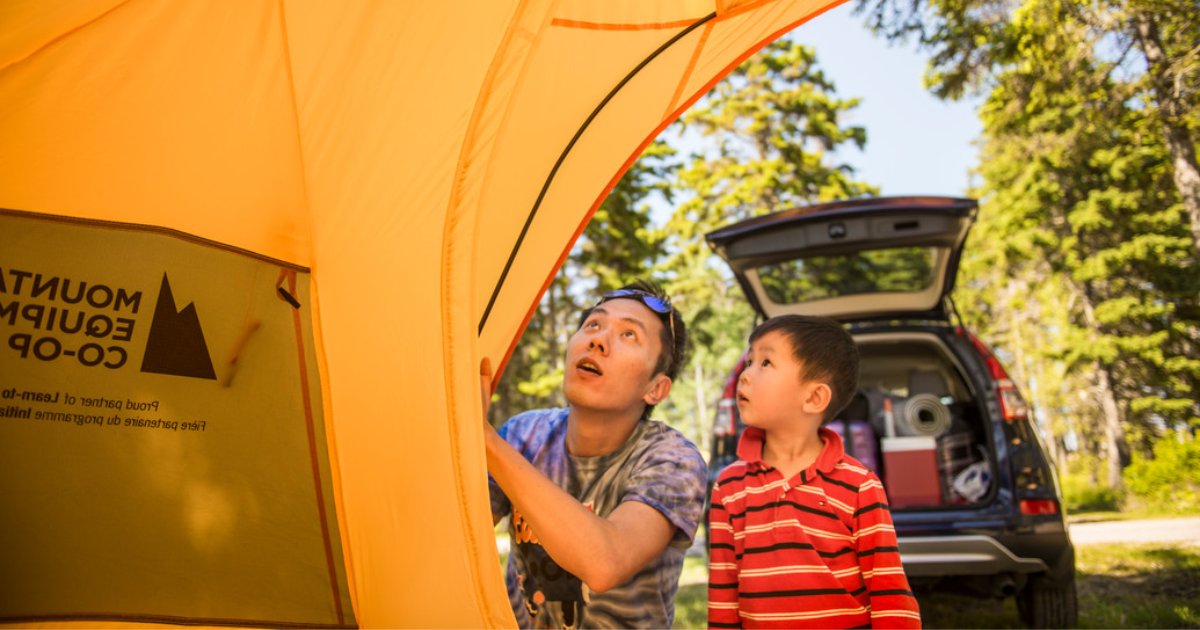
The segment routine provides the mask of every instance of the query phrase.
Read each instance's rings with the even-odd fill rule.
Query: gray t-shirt
[[[590,593],[579,579],[557,565],[548,555],[518,511],[512,515],[512,543],[505,579],[514,611],[520,627],[586,628],[615,627],[670,627],[673,621],[675,596],[686,550],[690,547],[703,510],[707,468],[697,448],[679,432],[658,421],[642,420],[625,444],[615,452],[597,457],[578,457],[568,454],[565,443],[568,409],[551,409],[526,412],[513,417],[500,430],[500,435],[551,480],[600,516],[606,516],[624,501],[639,501],[656,509],[677,527],[673,539],[664,552],[635,574],[629,581],[603,593]],[[494,481],[489,479],[492,514],[502,517],[513,512],[512,505]]]

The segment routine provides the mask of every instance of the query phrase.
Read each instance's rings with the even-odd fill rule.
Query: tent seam
[[[280,23],[280,31],[283,42],[282,52],[284,56],[284,63],[287,76],[288,88],[293,115],[297,152],[299,156],[302,197],[304,201],[307,234],[308,238],[310,266],[315,266],[315,262],[312,232],[312,207],[308,181],[307,166],[300,128],[300,114],[297,100],[289,33],[287,28],[285,4],[284,0],[278,0]]]
[[[585,30],[637,31],[642,30],[663,30],[681,28],[692,24],[696,18],[688,18],[664,22],[630,23],[613,23],[595,22],[583,20],[574,20],[563,18],[554,18],[551,23],[552,26]]]
[[[304,208],[305,228],[307,232],[308,258],[311,267],[316,267],[314,251],[312,202],[310,198],[309,181],[300,125],[300,119],[289,33],[287,25],[285,0],[277,0],[280,35],[282,39],[282,52],[287,81],[288,93],[293,115],[296,145],[300,166],[301,190]],[[355,590],[351,543],[339,523],[338,529],[347,584],[351,599],[352,614],[357,618],[356,603],[353,597]],[[342,595],[336,567],[331,565],[327,567],[339,624],[345,624],[345,612],[342,605]],[[340,491],[331,480],[335,517],[346,521],[348,517],[340,507]],[[321,514],[324,544],[328,553],[331,547],[326,514]],[[334,470],[338,465],[336,454],[331,448],[330,459],[331,477],[340,480],[340,474]],[[334,420],[331,413],[323,425],[327,433],[333,432]],[[332,388],[329,388],[327,403],[332,410]]]
[[[674,35],[647,56],[623,77],[606,95],[587,117],[563,150],[547,176],[531,209],[494,287],[491,296],[478,325],[478,334],[482,332],[519,251],[536,215],[558,172],[579,140],[611,100],[636,76],[657,57],[695,29],[716,18],[717,13],[711,13]]]
[[[556,264],[551,270],[539,293],[539,299],[533,302],[518,330],[524,330],[530,322],[542,295],[548,287],[569,253],[603,201],[648,145],[684,112],[740,64],[771,42],[776,40],[797,27],[848,1],[838,0],[772,33],[735,59],[695,92],[692,96],[669,115],[653,130],[633,152],[598,196],[566,245]],[[512,342],[500,363],[496,374],[501,373],[514,352],[519,340],[519,334]],[[728,14],[714,18],[718,22],[751,7],[763,4],[765,0],[760,0],[742,6]],[[481,331],[487,316],[480,324]]]
[[[99,227],[112,230],[156,234],[228,252],[270,264],[288,268],[300,272],[310,273],[310,268],[239,247],[199,236],[173,228],[157,225],[51,214],[15,208],[0,207],[0,216],[8,215],[62,223]]]
[[[453,288],[450,265],[452,258],[449,254],[451,238],[462,217],[454,212],[462,202],[462,186],[470,155],[475,144],[482,117],[492,99],[490,87],[494,85],[498,77],[499,61],[504,58],[500,52],[511,50],[514,41],[522,34],[523,16],[530,11],[530,0],[521,0],[516,7],[482,83],[479,98],[473,107],[456,164],[454,177],[443,228],[441,278],[441,306],[443,322],[454,322],[449,312],[449,297]],[[467,543],[466,548],[477,599],[488,622],[498,625],[505,620],[514,620],[511,616],[505,618],[502,612],[510,612],[507,607],[502,611],[495,610],[489,599],[487,590],[477,570],[481,562],[478,551],[479,545],[472,524],[475,516],[467,499],[466,484],[461,468],[455,466],[453,475],[457,493],[460,513],[468,519],[464,531]],[[443,353],[450,360],[444,362],[446,381],[448,385],[446,398],[448,423],[448,436],[454,461],[462,462],[463,448],[458,424],[460,415],[453,388],[455,370],[453,366],[455,335],[453,326],[443,336]],[[473,292],[474,278],[474,266],[473,261],[468,272]],[[475,221],[472,242],[477,238],[478,220]],[[560,0],[548,0],[552,6]],[[546,14],[551,15],[554,11],[548,10]],[[528,50],[524,56],[528,60]]]
[[[712,32],[715,26],[715,22],[709,22],[704,28],[700,36],[700,38],[685,69],[683,76],[681,77],[664,113],[664,118],[669,117],[671,113],[676,107],[679,100],[685,89],[706,46],[709,36]]]
[[[55,44],[73,34],[105,18],[126,5],[131,4],[133,0],[123,0],[97,16],[63,32],[58,35],[53,37],[35,48],[25,55],[19,58],[14,60],[0,68],[0,72],[4,72],[14,66],[21,64]]]
[[[328,522],[329,518],[328,509],[325,504],[324,490],[317,447],[312,404],[311,387],[308,377],[308,365],[306,360],[302,319],[300,309],[294,307],[292,315],[297,352],[300,387],[303,402],[311,472],[315,487],[315,498],[322,536],[326,566],[331,583],[335,612],[338,624],[343,626],[345,619],[338,576],[333,555]],[[280,283],[287,281],[291,290],[295,291],[296,275],[294,271],[281,270]]]

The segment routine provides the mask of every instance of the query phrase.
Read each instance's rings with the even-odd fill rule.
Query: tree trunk
[[[1123,453],[1125,449],[1125,437],[1118,405],[1111,384],[1112,379],[1108,367],[1096,363],[1097,387],[1104,418],[1105,452],[1109,486],[1115,490],[1120,490],[1123,486]]]
[[[1053,400],[1054,395],[1046,391],[1045,386],[1047,380],[1044,357],[1037,356],[1031,361],[1030,390],[1032,407],[1031,414],[1037,424],[1045,430],[1046,436],[1045,445],[1048,450],[1053,465],[1061,473],[1065,472],[1065,466],[1066,462],[1057,431],[1060,427],[1055,427],[1053,412],[1047,412],[1043,418],[1043,410],[1054,409]],[[1032,326],[1036,340],[1036,347],[1042,348],[1049,347],[1050,343],[1045,337],[1045,332],[1043,328],[1036,326]]]
[[[1110,487],[1117,489],[1123,487],[1122,473],[1125,455],[1128,451],[1123,425],[1123,421],[1113,384],[1114,380],[1109,367],[1096,360],[1093,364],[1096,396],[1101,408],[1104,440],[1100,450],[1103,452],[1107,467]],[[1103,334],[1095,316],[1092,289],[1086,282],[1082,284],[1068,279],[1066,284],[1071,296],[1071,302],[1077,304],[1082,312],[1087,330],[1094,335]],[[1092,479],[1094,483],[1098,481],[1093,468]]]
[[[1182,199],[1190,224],[1194,250],[1200,257],[1200,168],[1197,163],[1195,147],[1184,121],[1189,109],[1185,100],[1176,90],[1169,67],[1170,63],[1159,36],[1157,25],[1152,17],[1142,12],[1136,12],[1132,17],[1141,49],[1147,61],[1148,71],[1159,111],[1164,136],[1172,161],[1174,183]]]
[[[710,418],[707,403],[708,391],[706,386],[704,369],[699,360],[693,360],[696,403],[694,420],[698,446],[702,453],[707,453],[709,448],[708,441],[708,433],[705,429],[705,421]]]
[[[1031,406],[1029,413],[1036,429],[1044,429],[1046,447],[1053,465],[1061,471],[1063,462],[1058,442],[1051,419],[1042,417],[1042,410],[1054,408],[1046,400],[1047,395],[1042,386],[1045,381],[1044,362],[1035,349],[1028,353],[1027,345],[1032,349],[1049,347],[1044,329],[1036,324],[1040,318],[1040,307],[1031,311],[1032,303],[1026,302],[1026,309],[1019,312],[1012,306],[1016,293],[1027,294],[1032,291],[1029,282],[1023,278],[1005,284],[1003,303],[1010,305],[1005,310],[1008,317],[1008,329],[1005,333],[1007,338],[1005,346],[1014,355],[1009,371],[1028,398]],[[1030,342],[1024,341],[1033,338]]]
[[[559,313],[557,312],[555,290],[557,283],[552,281],[548,289],[548,316],[546,319],[546,327],[548,346],[548,357],[558,365],[564,360],[558,346],[559,336],[559,330],[558,326],[559,318]]]
[[[1096,361],[1094,365],[1096,389],[1103,417],[1104,441],[1104,450],[1108,475],[1109,487],[1119,491],[1123,486],[1122,474],[1124,454],[1128,450],[1119,406],[1114,392],[1112,375],[1109,367]],[[1095,317],[1091,288],[1085,285],[1081,287],[1074,283],[1070,283],[1079,293],[1079,300],[1088,329],[1094,334],[1102,333]]]

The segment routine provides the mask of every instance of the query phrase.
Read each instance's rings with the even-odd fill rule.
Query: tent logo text
[[[115,370],[124,367],[129,361],[128,343],[133,339],[142,305],[142,291],[0,266],[0,323],[14,329],[19,325],[34,332],[10,332],[1,349],[15,353],[20,359],[33,359],[45,362],[68,360],[89,367],[101,367]],[[168,280],[164,273],[159,297],[151,323],[149,337],[141,371],[211,379],[215,377],[194,305],[190,304],[180,311],[176,309]]]

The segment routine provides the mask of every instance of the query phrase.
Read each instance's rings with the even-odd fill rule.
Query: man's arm
[[[596,515],[542,474],[488,424],[485,435],[488,470],[514,506],[529,523],[547,553],[562,567],[581,579],[591,591],[602,592],[624,583],[663,551],[672,540],[676,527],[657,509],[638,501],[624,501],[605,518]]]
[[[485,357],[480,366],[481,392],[484,415],[484,432],[488,471],[517,511],[528,521],[543,547],[559,565],[583,581],[591,591],[602,592],[625,582],[666,548],[674,534],[676,527],[657,509],[637,501],[624,501],[605,518],[599,517],[547,478],[500,436],[486,419],[492,388],[491,364]],[[493,513],[494,525],[502,518]]]

